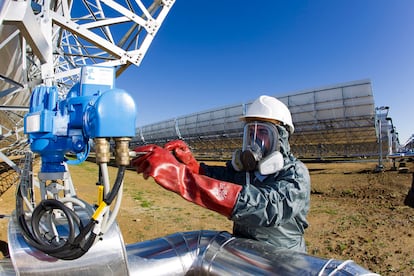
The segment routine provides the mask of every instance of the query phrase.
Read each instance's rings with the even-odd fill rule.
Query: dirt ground
[[[382,275],[414,275],[414,208],[408,206],[404,203],[412,184],[414,163],[407,163],[408,173],[391,170],[391,164],[387,161],[383,172],[375,173],[376,162],[316,163],[307,163],[311,176],[312,184],[311,209],[308,217],[310,225],[305,234],[309,254],[329,259],[352,260],[364,267]],[[118,221],[125,243],[129,244],[160,237],[177,232],[182,232],[202,229],[231,231],[232,222],[213,212],[197,206],[182,199],[177,195],[167,191],[155,184],[152,179],[146,181],[133,171],[128,171],[125,176],[123,201]],[[86,162],[78,166],[70,166],[70,172],[79,197],[91,203],[95,202],[97,192],[95,184],[98,170],[94,163]],[[7,231],[8,217],[14,209],[15,184],[0,196],[0,258],[7,257]],[[2,177],[0,192],[13,181]],[[111,179],[115,179],[116,168],[111,168],[110,173]],[[414,207],[414,194],[412,200]]]

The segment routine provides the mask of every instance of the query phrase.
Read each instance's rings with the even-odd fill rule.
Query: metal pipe
[[[189,232],[182,232],[152,240],[126,245],[126,260],[116,263],[116,267],[121,263],[127,264],[128,270],[128,275],[150,275],[154,276],[169,275],[338,275],[378,275],[361,267],[350,260],[344,261],[320,258],[303,253],[285,249],[279,249],[269,244],[252,240],[233,237],[230,233],[204,230]],[[89,261],[90,273],[99,271],[101,275],[122,275],[113,266],[114,262],[105,263],[105,260],[110,260],[109,256],[113,256],[114,250],[105,250],[105,246],[100,246],[100,250],[92,250],[99,253],[95,258],[87,255],[76,261],[81,263],[85,266],[75,266],[66,261],[59,261],[52,266],[48,266],[48,271],[38,270],[42,265],[42,261],[38,259],[36,268],[38,274],[29,273],[34,275],[59,274],[63,272],[69,273],[70,266],[70,275],[82,274],[81,269],[88,267],[85,261]],[[0,263],[0,271],[6,275],[14,275],[10,263],[3,260]],[[26,262],[26,272],[30,272],[30,264]],[[101,258],[106,254],[107,258]]]
[[[179,233],[153,240],[129,245],[126,246],[128,261],[128,267],[130,275],[378,275],[363,268],[351,261],[327,260],[291,250],[279,249],[269,244],[248,239],[236,238],[226,232],[202,231]]]
[[[36,249],[28,244],[22,234],[14,214],[9,222],[8,231],[8,243],[10,254],[8,261],[12,263],[13,270],[12,272],[10,264],[4,261],[0,262],[0,275],[28,275],[35,276],[62,275],[66,276],[75,275],[96,276],[94,275],[123,276],[128,275],[127,260],[125,248],[121,234],[117,224],[113,224],[107,233],[98,241],[81,257],[74,260],[62,260],[46,254]]]

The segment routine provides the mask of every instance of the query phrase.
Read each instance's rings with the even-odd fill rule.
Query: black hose
[[[49,254],[53,254],[64,251],[68,246],[74,242],[75,238],[75,220],[79,230],[81,229],[80,220],[76,213],[74,212],[59,201],[51,199],[41,201],[37,207],[33,210],[31,221],[31,227],[34,239],[39,245],[38,247],[42,247],[42,251],[44,251]],[[46,238],[46,233],[41,232],[41,226],[40,224],[43,216],[46,214],[53,216],[54,210],[58,210],[62,211],[65,215],[67,222],[69,230],[68,237],[64,239],[66,240],[62,245],[62,242],[58,243],[54,241],[56,237],[52,237],[49,239]]]
[[[118,193],[123,181],[126,166],[119,166],[117,176],[115,182],[111,191],[108,195],[109,196],[105,197],[104,202],[109,206],[112,202]]]
[[[76,259],[84,255],[94,243],[97,234],[92,232],[95,224],[98,223],[93,218],[84,226],[78,215],[72,210],[59,201],[54,199],[50,199],[42,200],[32,213],[30,228],[27,223],[23,207],[23,192],[20,184],[16,196],[16,213],[19,225],[23,235],[28,244],[41,251],[49,255],[59,259],[68,260]],[[48,233],[41,232],[41,219],[47,214],[53,217],[53,210],[60,210],[65,215],[68,225],[69,235],[61,243],[54,241],[55,236],[47,240],[46,235]],[[107,197],[103,201],[109,206],[117,195],[121,186],[124,176],[126,166],[120,166],[117,175],[114,185]]]
[[[84,227],[80,219],[76,213],[61,202],[53,199],[42,200],[39,205],[33,210],[31,221],[31,227],[28,226],[24,215],[23,208],[16,208],[16,212],[18,217],[18,222],[22,230],[23,235],[28,244],[45,253],[58,259],[69,260],[77,259],[86,253],[93,244],[96,236],[92,231],[95,221],[92,220]],[[47,233],[42,233],[40,230],[40,221],[45,214],[53,215],[53,210],[59,210],[63,212],[67,220],[69,233],[67,238],[63,239],[61,243],[53,242],[54,238],[49,239],[45,238]],[[20,190],[19,192],[18,192],[20,199],[15,202],[21,205],[22,201]],[[76,232],[80,233],[75,237]]]

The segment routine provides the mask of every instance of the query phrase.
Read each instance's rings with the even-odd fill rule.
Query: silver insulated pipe
[[[236,238],[227,232],[205,231],[199,231],[179,233],[149,241],[127,245],[126,248],[130,275],[234,275],[363,275],[378,275],[363,268],[351,261],[343,261],[322,259],[298,252],[278,249],[269,244],[247,239]]]
[[[233,237],[230,233],[204,230],[188,232],[181,232],[152,240],[131,244],[124,246],[122,237],[116,223],[112,228],[107,237],[98,242],[83,256],[78,259],[69,261],[61,260],[49,256],[27,245],[19,232],[14,220],[11,220],[9,226],[9,239],[10,259],[0,260],[0,275],[4,276],[15,275],[114,275],[149,275],[153,276],[164,275],[287,275],[378,275],[365,269],[351,261],[328,260],[289,250],[281,250],[269,244],[252,240]]]

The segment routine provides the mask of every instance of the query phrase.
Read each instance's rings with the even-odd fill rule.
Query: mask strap
[[[250,173],[246,171],[246,185],[250,185]]]

